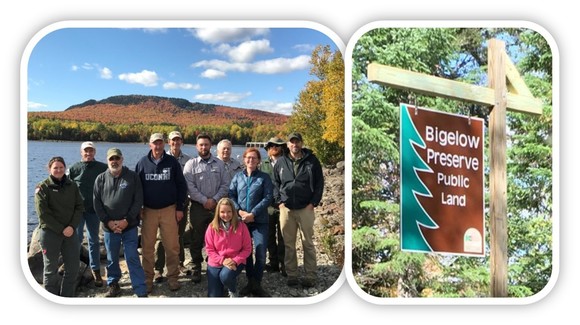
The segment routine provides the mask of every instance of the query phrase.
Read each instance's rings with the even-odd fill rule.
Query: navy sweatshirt
[[[136,173],[140,176],[143,189],[143,205],[148,208],[159,209],[167,207],[176,203],[176,211],[184,211],[184,205],[187,195],[187,185],[180,164],[176,158],[164,152],[162,157],[157,165],[153,162],[151,149],[148,154],[140,159],[135,168]]]

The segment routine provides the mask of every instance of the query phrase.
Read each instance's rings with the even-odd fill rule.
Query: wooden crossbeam
[[[428,75],[403,69],[388,66],[375,63],[370,63],[367,68],[367,77],[369,81],[385,85],[391,87],[420,93],[433,96],[438,96],[456,100],[465,101],[481,105],[493,106],[497,105],[495,98],[494,89],[487,87],[469,84],[453,80]],[[509,110],[534,114],[541,114],[543,105],[541,100],[534,98],[519,75],[512,63],[511,67],[506,67],[506,73],[509,83],[512,87],[514,93],[507,93],[507,109]],[[509,59],[503,61],[511,63]]]

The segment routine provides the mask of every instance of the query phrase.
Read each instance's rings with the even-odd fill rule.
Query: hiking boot
[[[117,297],[121,294],[121,290],[118,284],[119,283],[114,282],[109,285],[109,287],[108,291],[105,295],[105,297]]]
[[[141,295],[137,295],[138,298],[148,298],[148,294],[143,294]]]
[[[153,285],[150,283],[146,283],[146,288],[147,294],[148,294],[152,293],[153,289]]]
[[[287,275],[284,264],[282,263],[280,266],[280,270],[281,274],[283,277],[287,277]]]
[[[239,295],[239,296],[244,297],[248,296],[252,293],[254,286],[254,282],[256,281],[252,278],[250,278],[249,277],[248,282],[245,287],[240,290]]]
[[[193,283],[200,283],[201,281],[201,271],[196,269],[192,271],[192,275],[191,279]]]
[[[298,286],[300,283],[296,277],[291,277],[289,276],[287,280],[287,286],[294,287]]]
[[[156,283],[160,283],[164,281],[163,272],[164,271],[155,270],[155,272],[153,280]]]
[[[308,277],[304,277],[301,281],[301,285],[306,288],[314,287],[316,285],[316,281],[314,278]]]
[[[269,263],[271,264],[266,264],[264,269],[269,273],[276,273],[280,271],[279,266],[278,268],[278,263]]]
[[[180,263],[179,270],[181,275],[191,275],[191,273],[192,273],[190,269],[181,264]]]
[[[99,270],[94,270],[93,269],[92,274],[94,281],[94,285],[97,287],[102,287],[103,285],[103,280],[102,278]]]
[[[178,282],[171,282],[170,281],[169,286],[170,291],[177,291],[181,288],[181,284]]]
[[[254,284],[251,292],[254,297],[271,297],[271,295],[262,287],[260,282],[255,282]]]

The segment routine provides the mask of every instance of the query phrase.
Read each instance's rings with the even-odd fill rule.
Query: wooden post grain
[[[506,73],[503,51],[506,49],[503,41],[493,39],[488,42],[488,70],[489,88],[494,89],[495,101],[490,117],[489,131],[490,135],[490,222],[491,230],[490,234],[491,292],[491,297],[507,297],[507,275],[508,257],[507,206],[506,136],[506,118],[507,96]]]

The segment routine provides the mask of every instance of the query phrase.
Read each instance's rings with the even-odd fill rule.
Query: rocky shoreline
[[[326,291],[338,280],[343,268],[344,256],[344,162],[330,168],[324,168],[325,186],[322,203],[316,210],[315,233],[315,243],[317,251],[318,275],[317,283],[314,287],[304,288],[300,286],[290,287],[286,285],[286,278],[279,272],[271,273],[265,272],[262,282],[262,287],[273,297],[313,297]],[[182,297],[207,297],[207,281],[205,269],[205,262],[202,266],[202,281],[196,284],[191,281],[190,274],[180,274],[179,283],[183,286],[177,291],[170,291],[167,281],[159,283],[154,283],[153,291],[148,297],[153,298]],[[81,261],[81,273],[79,277],[79,286],[77,290],[77,297],[104,297],[107,292],[107,286],[95,287],[89,267]],[[28,248],[28,259],[30,270],[40,286],[42,282],[42,256],[34,235]],[[128,270],[124,260],[121,256],[122,277],[119,283],[121,290],[121,297],[136,297],[132,291]],[[106,254],[104,250],[104,245],[101,245],[101,272],[106,280]],[[238,289],[243,288],[247,282],[244,271],[238,279]],[[299,240],[297,245],[298,251],[299,271],[302,271],[302,250]],[[189,257],[189,250],[186,248],[186,264]]]

